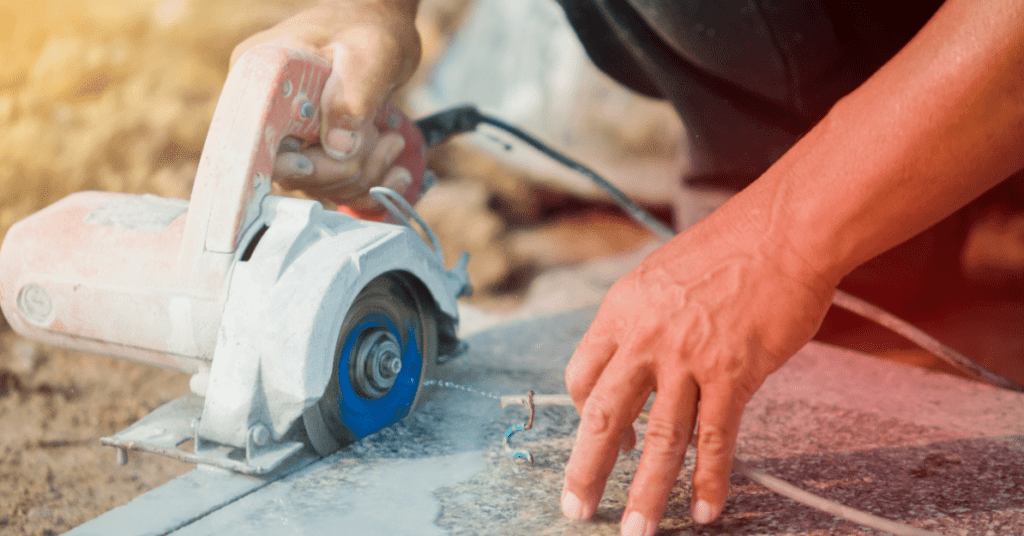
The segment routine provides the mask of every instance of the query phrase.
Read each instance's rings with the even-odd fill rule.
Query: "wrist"
[[[818,292],[831,291],[847,273],[857,266],[849,261],[853,253],[836,246],[834,239],[843,235],[838,227],[839,218],[820,217],[816,207],[810,206],[821,201],[820,197],[802,187],[801,181],[792,179],[792,173],[785,160],[796,152],[792,150],[783,159],[748,187],[737,194],[701,223],[713,227],[722,240],[730,242],[733,248],[758,257],[761,263],[770,264],[772,268]]]
[[[705,237],[704,244],[721,244],[747,260],[749,264],[766,275],[780,276],[809,290],[815,295],[824,297],[831,294],[842,277],[832,266],[832,259],[815,256],[791,230],[787,232],[786,218],[780,213],[788,207],[770,202],[773,197],[765,196],[752,185],[735,196],[711,215],[697,224],[693,230]]]

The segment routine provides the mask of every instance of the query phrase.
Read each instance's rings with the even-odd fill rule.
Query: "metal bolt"
[[[290,96],[292,89],[292,84],[290,80],[286,80],[282,83],[281,88],[282,94],[286,97]]]
[[[263,447],[270,443],[270,431],[264,424],[258,424],[251,428],[251,436],[254,444],[259,447]]]
[[[402,366],[401,358],[396,353],[388,352],[382,359],[380,363],[380,372],[383,377],[388,378],[397,376],[401,370]]]
[[[118,446],[116,449],[116,461],[117,465],[122,466],[126,465],[128,461],[128,457],[127,450]]]
[[[299,108],[300,115],[303,119],[307,119],[313,116],[315,112],[315,108],[310,102],[306,101],[301,104]]]
[[[385,329],[377,327],[366,330],[359,338],[353,350],[352,360],[350,366],[350,379],[354,390],[362,397],[372,399],[379,398],[388,392],[394,384],[396,378],[402,367],[401,358],[402,351],[400,343],[394,334]]]

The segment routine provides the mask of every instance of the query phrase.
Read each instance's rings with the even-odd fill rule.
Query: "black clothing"
[[[671,100],[683,120],[695,150],[696,176],[689,180],[740,189],[760,175],[821,118],[837,100],[854,89],[904,46],[940,6],[941,0],[912,0],[907,2],[795,0],[558,0],[593,62],[613,78],[641,94]]]

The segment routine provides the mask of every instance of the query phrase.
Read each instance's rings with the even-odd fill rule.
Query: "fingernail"
[[[621,532],[622,536],[647,536],[647,520],[638,512],[633,511],[621,525]]]
[[[301,150],[303,142],[299,139],[295,137],[291,136],[287,136],[280,141],[278,153],[291,152],[297,152]]]
[[[706,524],[711,522],[713,513],[710,503],[700,499],[693,508],[693,521],[699,524]]]
[[[565,517],[574,521],[579,521],[583,519],[583,505],[579,498],[574,494],[570,492],[566,492],[562,499],[562,512]]]
[[[400,194],[404,194],[411,184],[412,182],[412,177],[409,171],[403,167],[395,167],[387,176],[382,184]]]
[[[323,140],[323,148],[328,155],[335,159],[341,160],[349,157],[357,151],[361,143],[361,137],[359,132],[337,128],[330,129]]]
[[[290,152],[277,155],[280,167],[285,177],[307,176],[311,175],[313,171],[313,166],[311,161],[304,155],[297,153]]]

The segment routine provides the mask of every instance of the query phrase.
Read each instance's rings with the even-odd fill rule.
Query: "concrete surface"
[[[749,405],[742,425],[738,456],[780,478],[845,504],[944,534],[1024,534],[1024,396],[920,369],[907,367],[813,342],[768,380]],[[434,387],[432,397],[413,416],[332,456],[266,486],[178,530],[175,535],[275,533],[304,534],[617,534],[625,496],[642,447],[621,456],[593,522],[577,524],[562,519],[558,506],[563,469],[571,448],[577,417],[568,407],[539,409],[534,430],[513,435],[514,446],[531,450],[537,462],[531,465],[507,455],[502,444],[503,431],[526,417],[523,409],[501,410],[495,399],[466,391]],[[444,366],[444,378],[486,393],[564,393],[563,367],[596,311],[591,307],[563,314],[494,326],[468,337],[471,352]],[[734,474],[731,495],[721,519],[706,527],[693,527],[688,516],[692,448],[665,517],[660,534],[877,534],[784,499]],[[642,436],[645,427],[642,415],[637,427]]]

